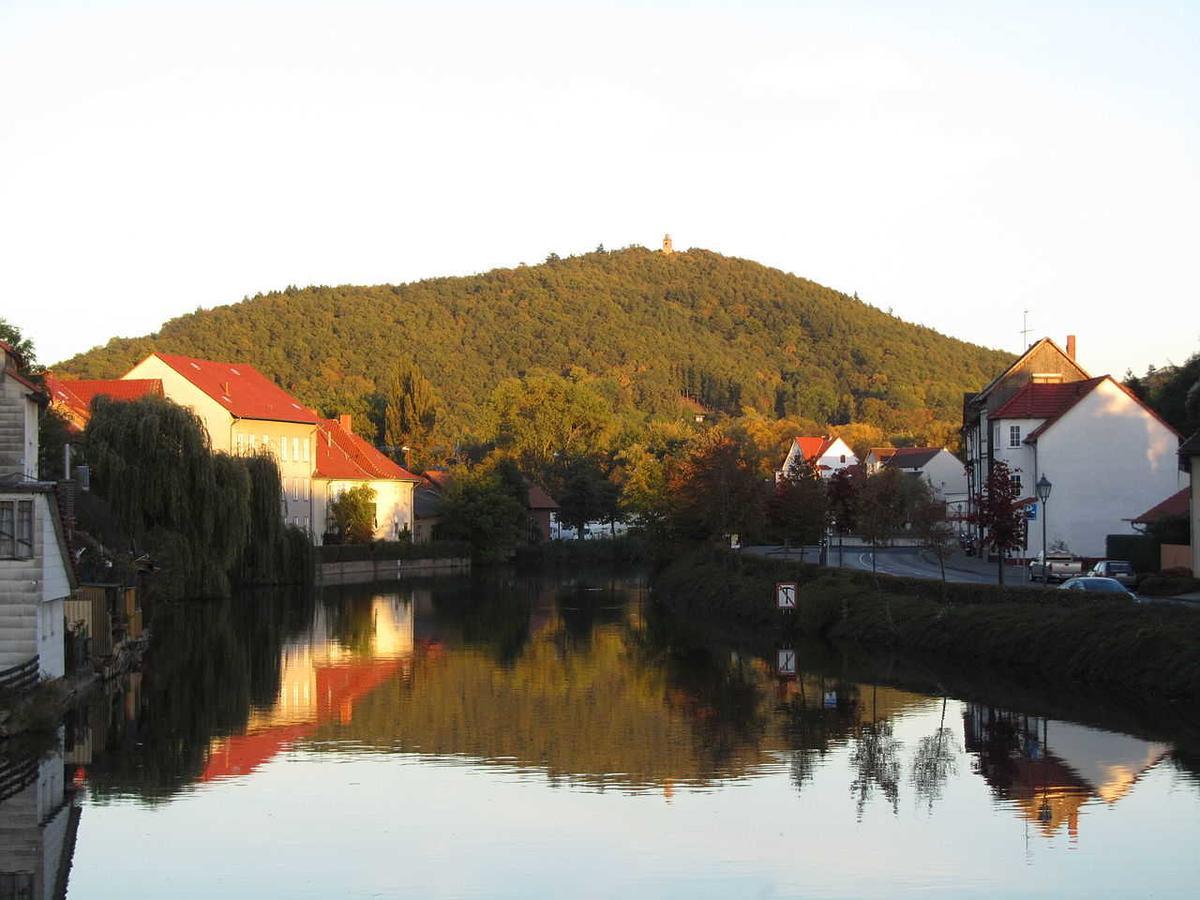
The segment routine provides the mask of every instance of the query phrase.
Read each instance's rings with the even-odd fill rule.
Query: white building
[[[845,469],[858,464],[858,459],[849,446],[839,437],[827,436],[823,437],[796,437],[777,475],[777,479],[784,477],[797,465],[804,463],[813,464],[822,478],[829,478],[838,470]]]
[[[910,447],[906,448],[872,448],[867,455],[865,465],[868,474],[874,474],[883,468],[892,468],[921,479],[926,482],[935,497],[945,502],[948,517],[958,520],[966,516],[968,496],[967,489],[967,478],[963,462],[943,447]]]
[[[319,538],[320,526],[314,515],[312,479],[315,467],[315,448],[318,415],[248,364],[219,362],[183,356],[153,353],[123,376],[123,380],[160,380],[164,397],[192,410],[205,426],[213,450],[236,454],[270,451],[278,463],[285,494],[285,521],[306,531],[313,539]]]
[[[375,490],[375,539],[380,540],[395,540],[405,532],[415,538],[414,506],[414,489],[421,479],[402,468],[353,431],[350,415],[344,415],[336,420],[319,419],[317,431],[316,469],[313,477],[314,491],[314,512],[318,526],[317,538],[332,527],[330,504],[345,491],[365,484]]]
[[[50,401],[44,391],[20,373],[20,360],[11,346],[0,341],[4,361],[0,368],[0,675],[12,669],[33,664],[42,677],[59,677],[65,674],[64,629],[64,602],[77,587],[60,515],[54,484],[37,480],[38,450],[38,420],[40,409]]]
[[[1007,464],[1023,498],[1035,498],[1035,483],[1044,475],[1053,485],[1049,502],[1036,511],[1044,518],[1048,546],[1063,546],[1079,556],[1098,557],[1105,555],[1106,535],[1128,533],[1129,510],[1147,509],[1187,484],[1178,469],[1179,435],[1131,392],[1109,376],[1064,382],[1030,381],[1004,403],[992,410],[988,418],[992,465],[1001,461]],[[1027,548],[1040,552],[1042,520],[1031,521]]]
[[[1065,351],[1049,338],[1041,339],[1032,345],[1007,368],[978,392],[965,394],[963,410],[963,455],[966,462],[969,512],[991,470],[993,457],[992,437],[994,432],[990,425],[991,414],[1025,386],[1032,383],[1058,384],[1084,380],[1091,377],[1076,361],[1076,342],[1074,336],[1068,336]]]

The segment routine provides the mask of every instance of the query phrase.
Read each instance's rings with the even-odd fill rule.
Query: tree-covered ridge
[[[962,391],[976,389],[1008,364],[1011,356],[945,337],[929,328],[906,323],[851,296],[756,263],[698,249],[669,255],[631,248],[548,260],[545,264],[399,285],[293,288],[175,318],[152,336],[116,340],[59,364],[59,372],[80,377],[116,377],[153,350],[251,363],[325,414],[351,411],[383,425],[382,397],[401,362],[413,361],[443,402],[442,425],[448,434],[474,434],[486,399],[504,378],[540,369],[592,378],[631,425],[652,415],[677,415],[690,401],[733,414],[746,405],[764,414],[809,419],[819,423],[870,422],[893,434],[911,432],[931,421],[950,423],[960,419]]]

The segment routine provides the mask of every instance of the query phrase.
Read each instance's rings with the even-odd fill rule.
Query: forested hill
[[[748,405],[765,414],[810,419],[818,423],[870,422],[893,434],[913,430],[920,421],[958,422],[963,391],[979,388],[1011,361],[1011,355],[958,341],[901,320],[845,294],[756,263],[698,249],[670,254],[634,248],[547,260],[544,264],[394,286],[292,288],[172,319],[158,333],[141,338],[117,339],[59,364],[58,372],[83,377],[117,377],[152,350],[251,363],[324,413],[379,411],[377,395],[403,357],[411,357],[436,388],[444,404],[442,422],[458,433],[472,433],[491,390],[505,377],[540,369],[592,379],[627,419],[679,413],[683,396],[714,410],[736,413]]]

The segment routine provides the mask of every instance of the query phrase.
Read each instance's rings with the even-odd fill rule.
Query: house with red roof
[[[822,437],[795,437],[792,444],[780,470],[777,474],[777,480],[786,476],[794,466],[807,463],[815,466],[822,478],[830,478],[836,471],[858,465],[858,459],[852,450],[841,438],[832,436]]]
[[[92,380],[65,379],[48,372],[45,377],[45,387],[50,396],[51,408],[59,412],[67,422],[68,430],[76,434],[82,432],[90,419],[92,400],[98,396],[106,396],[115,400],[130,401],[149,395],[163,396],[162,382],[157,379],[114,379]]]
[[[1036,516],[1044,516],[1048,544],[1068,549],[1079,556],[1098,557],[1105,555],[1107,534],[1129,533],[1129,511],[1147,509],[1188,483],[1178,470],[1179,435],[1137,396],[1109,375],[1068,381],[1030,380],[988,413],[991,462],[1006,462],[1021,496],[1028,499]],[[1034,503],[1036,482],[1045,475],[1053,488],[1047,504]]]
[[[353,431],[351,415],[343,415],[336,419],[319,419],[317,423],[316,468],[313,477],[314,514],[318,527],[318,538],[333,527],[330,508],[334,500],[347,490],[366,484],[375,491],[375,539],[394,540],[406,532],[411,536],[415,534],[414,507],[414,489],[422,480],[397,464]]]
[[[206,428],[213,450],[237,455],[268,451],[277,459],[284,488],[286,522],[304,530],[316,540],[324,527],[314,514],[313,481],[316,459],[318,415],[249,364],[217,361],[154,352],[123,376],[124,381],[159,381],[164,396],[196,413]]]
[[[1076,337],[1068,335],[1065,349],[1049,338],[1043,338],[1031,345],[1004,370],[979,391],[965,394],[963,404],[962,444],[968,482],[967,490],[971,509],[992,468],[994,459],[992,441],[995,433],[990,423],[992,413],[1026,385],[1032,383],[1058,384],[1088,379],[1091,375],[1076,361]],[[982,534],[977,532],[976,537],[982,539]]]

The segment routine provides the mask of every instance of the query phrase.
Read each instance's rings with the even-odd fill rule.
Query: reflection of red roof
[[[78,427],[86,424],[90,417],[92,400],[97,396],[106,396],[116,400],[129,401],[150,395],[163,396],[162,382],[157,379],[127,379],[83,380],[61,379],[47,372],[45,382],[53,403],[63,407],[72,420],[72,425]]]
[[[175,355],[156,353],[157,357],[226,409],[233,417],[242,418],[315,424],[318,419],[317,415],[249,364],[220,362]]]
[[[359,480],[392,479],[418,481],[417,477],[395,463],[364,439],[345,428],[336,420],[320,419],[318,423],[316,466],[316,475],[320,477]]]
[[[1167,518],[1186,517],[1189,513],[1189,501],[1190,487],[1179,491],[1132,520],[1134,524],[1151,524]]]
[[[250,734],[237,735],[224,740],[210,758],[199,780],[204,781],[249,774],[268,761],[288,745],[315,732],[320,724],[335,718],[344,723],[350,721],[354,704],[394,675],[406,660],[398,659],[384,660],[318,667],[316,671],[316,687],[317,705],[316,722],[281,725]]]

